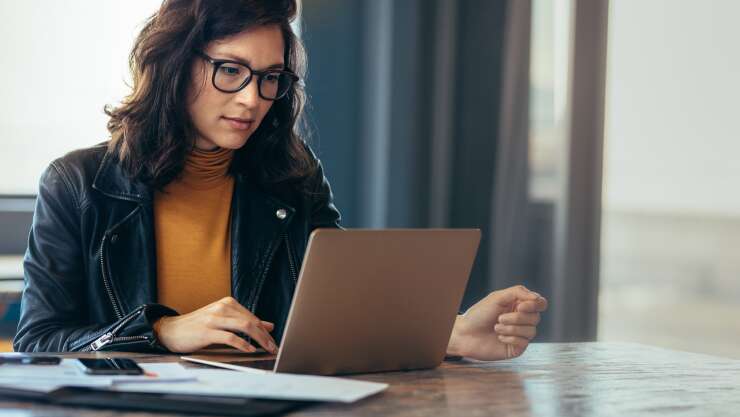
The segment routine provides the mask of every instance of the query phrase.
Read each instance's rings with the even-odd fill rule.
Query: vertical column
[[[595,340],[598,311],[601,204],[606,62],[606,51],[608,12],[608,0],[575,0],[574,5],[570,85],[570,112],[568,157],[564,204],[558,211],[555,222],[555,268],[553,305],[554,339],[560,341]]]
[[[358,205],[359,223],[362,227],[381,228],[387,224],[387,207],[389,160],[389,150],[391,98],[391,76],[393,32],[393,9],[392,0],[363,1],[363,21],[365,30],[362,46],[362,77],[360,81],[362,88],[360,143],[360,154],[358,158],[360,165]]]

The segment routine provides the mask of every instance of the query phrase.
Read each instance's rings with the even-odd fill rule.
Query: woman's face
[[[196,131],[195,146],[200,149],[211,150],[218,147],[232,149],[241,148],[260,124],[272,105],[272,101],[261,98],[258,92],[257,76],[253,76],[248,85],[243,89],[235,93],[225,93],[216,89],[212,83],[213,65],[199,56],[193,63],[191,82],[187,97],[187,111]],[[202,51],[215,60],[230,60],[244,63],[254,70],[258,71],[270,68],[284,69],[284,41],[279,25],[267,25],[253,28],[222,40],[212,42]]]

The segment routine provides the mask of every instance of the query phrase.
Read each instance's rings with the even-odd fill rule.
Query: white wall
[[[161,0],[116,1],[112,0],[30,1],[0,0],[0,14],[2,21],[0,28],[0,96],[0,193],[26,194],[35,193],[40,173],[51,160],[73,149],[98,143],[109,138],[105,126],[107,119],[102,110],[104,104],[115,104],[128,93],[124,80],[128,79],[128,55],[134,39],[146,18],[158,9]]]
[[[700,214],[740,215],[740,53],[740,0],[612,0],[611,5],[607,94],[607,106],[605,178],[605,209],[611,210],[647,211]]]

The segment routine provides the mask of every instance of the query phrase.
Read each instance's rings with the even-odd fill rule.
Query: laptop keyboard
[[[267,370],[273,370],[276,363],[276,359],[267,359],[263,360],[239,361],[232,362],[231,360],[227,363],[234,365],[242,366],[252,368]]]

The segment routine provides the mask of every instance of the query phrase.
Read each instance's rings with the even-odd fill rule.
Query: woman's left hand
[[[536,334],[536,327],[540,320],[540,313],[547,309],[547,300],[535,292],[529,290],[523,286],[520,285],[493,292],[468,309],[465,314],[457,316],[447,350],[448,355],[457,355],[480,360],[495,360],[508,359],[520,356],[526,349],[529,343]]]

